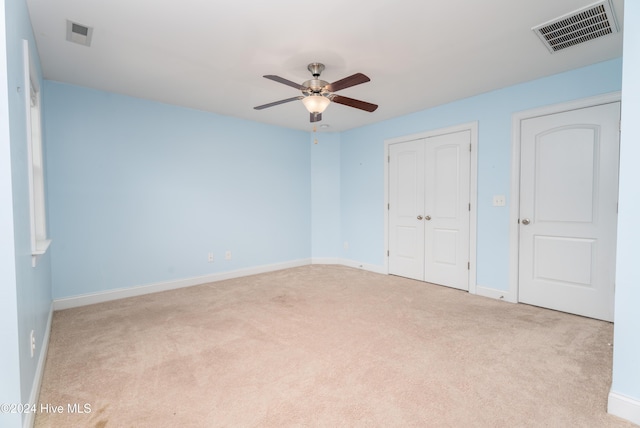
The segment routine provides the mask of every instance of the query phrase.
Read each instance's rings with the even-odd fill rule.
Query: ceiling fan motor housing
[[[328,91],[323,90],[324,87],[329,85],[329,82],[324,81],[319,79],[320,74],[326,67],[321,63],[310,63],[307,68],[310,71],[314,78],[314,79],[306,81],[301,85],[309,89],[302,92],[309,95],[318,94],[322,94]]]
[[[323,90],[329,83],[325,81],[317,79],[314,79],[306,81],[301,85],[307,88],[309,88],[302,93],[313,94],[320,94],[327,91]]]

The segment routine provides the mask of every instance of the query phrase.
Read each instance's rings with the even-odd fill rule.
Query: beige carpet
[[[612,358],[612,324],[524,305],[510,304],[416,281],[336,266],[308,266],[56,312],[39,402],[64,406],[63,413],[38,413],[36,427],[277,427],[300,426],[339,427],[617,427],[634,426],[606,413]],[[89,413],[69,413],[69,404],[88,405]]]

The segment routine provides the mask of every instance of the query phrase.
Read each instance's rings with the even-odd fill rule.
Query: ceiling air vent
[[[618,27],[610,0],[603,0],[580,9],[532,28],[551,53],[597,38],[618,32]]]
[[[80,44],[86,46],[90,46],[92,36],[93,28],[89,27],[67,20],[67,31],[66,40],[72,42]]]

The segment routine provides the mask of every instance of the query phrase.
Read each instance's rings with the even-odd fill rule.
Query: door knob
[[[530,220],[527,218],[523,219],[522,220],[522,224],[524,225],[528,225],[530,224]]]
[[[425,216],[425,220],[429,221],[430,219],[431,221],[431,217],[432,216],[429,215]]]
[[[420,215],[418,215],[417,218],[418,220],[422,220],[424,218]]]

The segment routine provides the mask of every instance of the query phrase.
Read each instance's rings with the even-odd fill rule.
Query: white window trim
[[[30,209],[30,231],[32,262],[32,266],[35,267],[39,256],[44,255],[52,242],[47,236],[44,179],[44,164],[43,159],[40,93],[39,82],[32,61],[27,40],[23,40],[24,74],[24,88],[26,115],[26,127],[28,162],[29,203]]]

